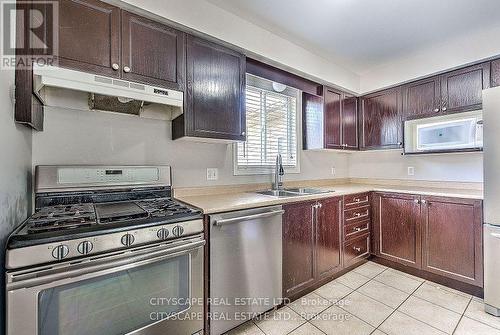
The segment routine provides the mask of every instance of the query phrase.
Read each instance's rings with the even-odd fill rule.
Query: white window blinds
[[[267,169],[274,167],[277,154],[281,153],[284,167],[297,167],[297,112],[298,90],[281,85],[282,92],[273,91],[273,82],[250,75],[247,75],[246,100],[247,140],[237,144],[236,153],[236,170]]]

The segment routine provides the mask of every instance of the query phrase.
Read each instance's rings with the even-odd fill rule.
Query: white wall
[[[355,92],[359,91],[359,79],[358,75],[277,35],[216,6],[204,0],[126,0],[125,2],[191,28],[227,42],[278,63],[307,74],[311,76]],[[118,0],[110,0],[110,2],[118,3]]]
[[[445,41],[441,44],[432,46],[415,54],[407,55],[396,61],[383,65],[361,74],[360,85],[360,93],[364,93],[429,75],[440,72],[484,59],[500,55],[500,25],[496,28],[491,28],[472,32],[465,36],[456,39]]]
[[[138,118],[138,117],[110,113],[81,111],[47,107],[45,115],[45,131],[33,133],[33,165],[48,164],[167,164],[173,167],[174,186],[180,187],[267,182],[271,181],[271,175],[249,176],[233,176],[233,154],[231,145],[171,140],[171,122]],[[287,174],[285,180],[322,179],[332,178],[331,167],[335,167],[337,178],[347,177],[347,155],[340,153],[314,152],[301,152],[301,174]],[[219,168],[219,179],[215,181],[206,181],[206,170],[209,167]]]
[[[370,152],[355,153],[349,156],[349,177],[356,178],[408,179],[415,180],[448,181],[473,182],[483,182],[483,153],[469,153],[438,155],[402,156],[400,150],[394,150],[392,151]],[[407,167],[414,167],[415,176],[407,176]]]
[[[0,70],[0,265],[3,270],[4,263],[4,244],[9,233],[28,216],[30,197],[29,191],[31,167],[31,131],[26,127],[14,124],[14,109],[13,102],[10,96],[10,90],[14,82],[14,70]],[[0,281],[1,288],[0,293],[0,310],[3,310],[4,296],[3,284],[4,276],[2,275]],[[3,312],[0,318],[0,333],[3,328]]]

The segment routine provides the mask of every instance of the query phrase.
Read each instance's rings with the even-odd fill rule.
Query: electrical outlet
[[[331,167],[331,172],[332,176],[335,176],[336,175],[336,171],[335,167]]]
[[[414,168],[415,167],[409,167],[408,166],[407,171],[408,176],[414,176],[415,173]]]
[[[217,180],[218,178],[218,169],[216,168],[207,168],[207,180],[211,181],[213,180]]]

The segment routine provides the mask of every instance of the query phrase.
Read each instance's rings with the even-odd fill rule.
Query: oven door
[[[7,273],[7,335],[119,335],[124,334],[151,335],[177,334],[182,335],[201,334],[203,327],[203,247],[205,243],[202,236],[185,240],[134,249],[129,251],[90,258],[79,262],[69,262],[49,267]]]

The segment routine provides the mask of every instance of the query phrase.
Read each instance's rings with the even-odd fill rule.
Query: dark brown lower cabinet
[[[469,283],[475,285],[482,283],[483,276],[482,265],[482,205],[480,200],[475,200],[439,197],[422,197],[422,221],[423,225],[422,244],[423,255],[422,262],[422,269],[433,273]]]
[[[377,193],[374,198],[375,206],[375,219],[374,232],[377,243],[377,254],[381,257],[388,259],[392,261],[418,268],[421,266],[421,246],[420,213],[420,203],[419,196],[408,195],[389,193]]]
[[[323,279],[342,269],[341,256],[341,238],[340,229],[342,209],[342,197],[336,197],[318,201],[297,203],[283,206],[285,213],[283,217],[283,297],[291,297],[312,286]]]
[[[437,197],[392,193],[375,193],[373,200],[374,224],[374,254],[379,257],[414,268],[480,287],[483,287],[482,242],[482,201],[477,200],[443,197]]]

